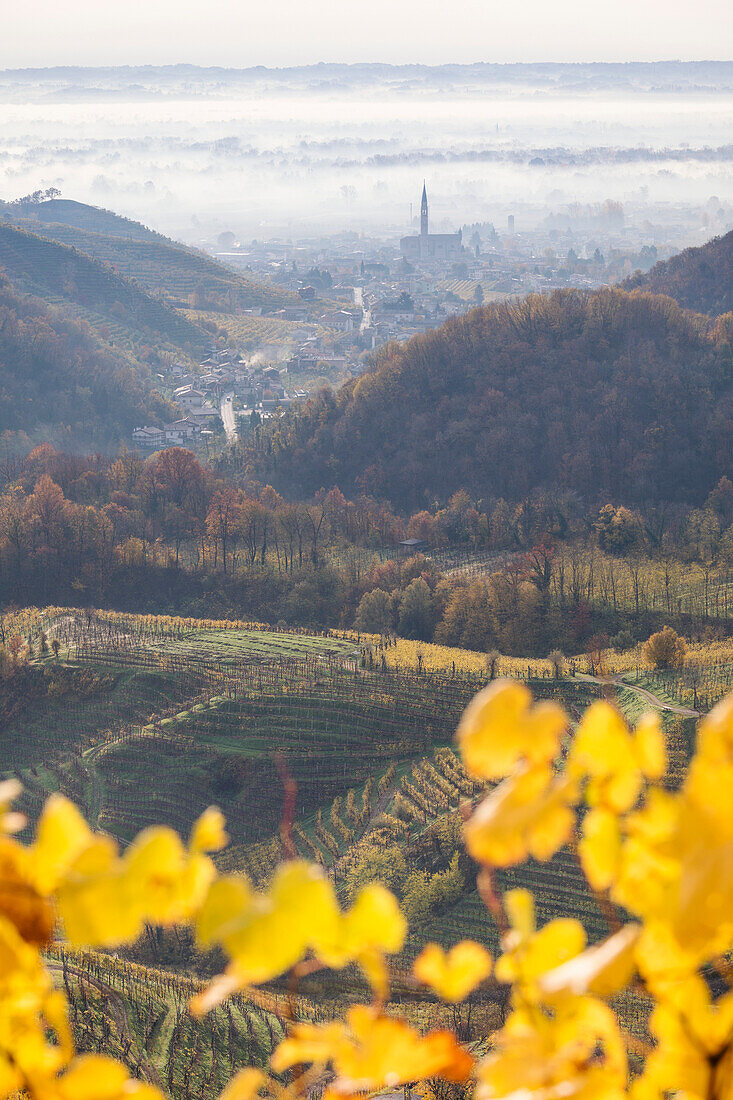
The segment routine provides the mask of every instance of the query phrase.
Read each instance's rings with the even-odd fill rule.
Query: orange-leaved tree
[[[477,806],[466,806],[464,834],[469,852],[481,866],[478,889],[502,936],[497,960],[479,943],[464,940],[448,950],[428,943],[414,964],[414,978],[447,1002],[461,1002],[491,975],[510,990],[507,1020],[485,1043],[468,1051],[450,1030],[419,1031],[385,1007],[389,989],[388,957],[402,949],[407,924],[392,893],[379,883],[364,884],[342,910],[323,867],[300,860],[284,861],[265,890],[256,890],[245,876],[218,874],[210,854],[227,844],[221,814],[210,808],[196,823],[187,844],[165,826],[145,830],[122,854],[110,837],[93,833],[72,804],[59,795],[49,798],[30,845],[15,838],[24,820],[11,809],[19,788],[15,780],[0,785],[0,1098],[22,1093],[43,1100],[160,1100],[156,1087],[129,1078],[126,1069],[103,1055],[75,1055],[64,996],[55,989],[41,953],[57,933],[74,946],[106,947],[133,941],[147,922],[163,925],[190,923],[201,948],[219,944],[230,958],[226,970],[192,1001],[191,1011],[201,1015],[231,994],[278,977],[358,964],[371,987],[371,1001],[350,1007],[342,1021],[293,1024],[271,1058],[271,1073],[252,1068],[239,1071],[225,1091],[226,1100],[296,1100],[325,1078],[330,1097],[348,1097],[427,1079],[474,1083],[479,1100],[504,1097],[660,1100],[673,1094],[703,1100],[733,1095],[733,810],[733,696],[722,702],[700,723],[695,754],[678,791],[665,786],[665,744],[658,717],[645,716],[633,730],[609,703],[594,702],[573,731],[567,713],[555,702],[534,703],[526,686],[498,680],[476,697],[462,718],[457,737],[465,766],[474,777],[495,785]],[[527,859],[548,860],[564,845],[573,846],[609,926],[608,938],[589,947],[580,921],[561,917],[536,928],[533,898],[526,890],[498,891],[494,871]],[[655,1043],[644,1051],[613,1010],[617,993],[633,985],[654,1004],[649,1023]]]
[[[665,626],[662,630],[651,635],[642,647],[642,655],[649,665],[658,669],[668,669],[680,667],[684,662],[686,651],[685,641],[670,626]]]

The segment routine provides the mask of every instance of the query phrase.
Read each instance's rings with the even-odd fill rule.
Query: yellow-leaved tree
[[[16,840],[24,821],[11,807],[19,789],[14,780],[0,785],[0,1098],[23,1094],[42,1100],[160,1100],[155,1087],[130,1078],[122,1065],[100,1055],[75,1056],[64,997],[54,987],[41,953],[56,935],[71,945],[102,948],[133,941],[145,924],[191,924],[199,946],[221,945],[230,960],[224,972],[190,1005],[200,1015],[234,992],[285,975],[358,964],[370,984],[371,1001],[351,1007],[342,1021],[293,1024],[271,1058],[271,1073],[245,1068],[228,1084],[224,1100],[304,1097],[316,1080],[327,1080],[330,1097],[367,1093],[429,1078],[475,1083],[477,1099],[581,1100],[660,1100],[675,1093],[689,1100],[728,1100],[733,1084],[733,696],[722,702],[700,723],[696,749],[684,782],[675,793],[665,787],[665,746],[658,719],[646,716],[632,731],[611,704],[594,702],[573,731],[565,710],[551,701],[534,704],[527,687],[499,680],[476,697],[462,718],[457,737],[465,766],[473,776],[496,784],[478,805],[466,807],[465,843],[481,867],[478,888],[501,934],[501,954],[494,960],[480,944],[465,940],[448,950],[428,943],[414,964],[414,978],[447,1002],[460,1002],[491,975],[510,989],[507,1022],[478,1048],[468,1051],[448,1029],[422,1033],[384,1007],[389,990],[389,956],[401,950],[407,927],[394,896],[380,884],[364,884],[342,910],[323,867],[296,859],[281,864],[267,890],[257,891],[244,876],[219,875],[209,854],[227,844],[222,815],[212,808],[197,821],[187,844],[164,826],[145,830],[122,854],[110,838],[92,832],[72,803],[57,795],[48,800],[31,844]],[[577,919],[556,919],[536,928],[533,898],[526,890],[497,891],[493,870],[532,858],[545,861],[567,844],[575,846],[589,885],[609,920],[609,937],[590,947]],[[653,1003],[650,1026],[655,1042],[630,1075],[627,1051],[640,1052],[612,1008],[616,994],[630,985],[643,989]],[[714,971],[724,989],[714,998],[704,975]]]

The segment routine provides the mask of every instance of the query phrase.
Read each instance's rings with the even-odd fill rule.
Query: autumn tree
[[[552,666],[555,679],[560,679],[564,669],[565,661],[564,655],[561,650],[555,649],[549,654],[548,659]]]
[[[677,634],[671,627],[665,626],[662,630],[651,635],[641,648],[644,659],[651,667],[659,669],[680,668],[684,662],[686,653],[686,645],[684,639]]]
[[[238,495],[233,489],[228,488],[222,491],[217,490],[213,496],[207,514],[206,521],[207,531],[214,544],[215,550],[215,563],[219,548],[221,549],[222,571],[227,573],[227,554],[231,544],[235,539],[235,534],[240,517],[241,510]]]
[[[355,627],[363,632],[377,634],[387,634],[392,628],[392,613],[391,602],[389,594],[379,587],[363,595],[358,607],[355,620]]]
[[[406,638],[431,639],[434,627],[434,608],[432,596],[429,586],[421,576],[411,581],[401,597],[399,611],[399,633]]]

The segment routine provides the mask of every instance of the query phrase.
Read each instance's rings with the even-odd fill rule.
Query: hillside
[[[38,299],[19,295],[7,279],[0,275],[0,432],[25,432],[33,442],[49,441],[66,448],[110,450],[120,443],[135,425],[170,416],[171,406],[154,390],[151,372],[142,364],[114,348],[102,344],[90,330],[63,318]]]
[[[464,677],[454,663],[435,671],[367,665],[351,634],[290,632],[251,624],[61,608],[25,608],[0,617],[0,635],[16,656],[0,696],[1,778],[21,781],[16,803],[27,817],[18,838],[26,844],[51,793],[68,798],[104,840],[85,850],[65,879],[97,902],[95,918],[106,935],[105,902],[90,855],[106,857],[116,838],[125,849],[122,874],[101,863],[102,889],[123,879],[123,903],[140,895],[127,885],[142,862],[149,886],[167,902],[176,880],[168,870],[179,849],[165,831],[139,838],[146,823],[167,823],[186,836],[201,808],[214,798],[225,812],[230,835],[213,857],[219,880],[198,912],[196,940],[182,921],[150,922],[109,949],[91,950],[63,939],[44,946],[44,965],[68,1002],[68,1020],[78,1051],[110,1054],[169,1100],[194,1100],[216,1094],[240,1066],[262,1067],[295,1024],[325,1024],[325,1035],[356,1000],[368,995],[357,968],[315,964],[290,969],[276,938],[299,934],[302,924],[279,916],[297,909],[292,887],[272,872],[294,856],[322,866],[319,878],[295,868],[301,892],[327,876],[344,911],[366,882],[376,879],[389,886],[410,924],[409,935],[390,947],[387,996],[379,1001],[380,1019],[418,1030],[459,1027],[462,1043],[479,1053],[507,1015],[505,981],[477,983],[465,1008],[439,1000],[432,982],[415,983],[414,958],[428,940],[449,949],[467,937],[512,961],[545,951],[554,964],[569,930],[580,944],[606,942],[616,903],[591,890],[582,873],[588,857],[552,836],[542,859],[525,856],[545,822],[540,815],[495,812],[500,797],[527,771],[523,759],[490,808],[499,821],[492,834],[518,846],[477,879],[479,866],[467,849],[461,823],[492,787],[452,741],[459,715],[489,672]],[[617,684],[567,675],[538,677],[524,661],[515,668],[538,700],[560,702],[573,717],[603,694],[636,720],[651,705],[660,715],[660,739],[670,759],[660,783],[676,791],[689,762],[693,731],[662,699],[626,678]],[[251,985],[234,989],[229,967],[220,1002],[198,1017],[189,1003],[225,965],[215,939],[202,931],[220,897],[234,936],[223,945],[238,963],[251,941],[271,966]],[[514,915],[507,890],[531,890],[539,936],[507,938],[499,904]],[[647,1036],[648,998],[624,995],[612,1003],[630,1047]],[[36,831],[36,860],[51,826],[70,821],[67,837],[87,835],[59,802]],[[372,905],[365,915],[380,936],[388,906]],[[557,918],[577,921],[581,928],[546,924]],[[645,810],[659,790],[650,786]],[[237,908],[225,908],[228,889]],[[288,910],[274,908],[284,894]],[[237,886],[228,876],[247,875]],[[251,896],[248,881],[264,895]]]
[[[101,614],[91,621],[74,611],[44,616],[44,627],[62,644],[63,664],[44,658],[18,671],[0,713],[0,732],[5,772],[23,782],[22,808],[34,821],[50,790],[61,790],[76,802],[90,822],[125,843],[144,825],[164,822],[185,835],[199,812],[214,801],[225,812],[232,845],[217,858],[222,870],[245,870],[256,883],[266,881],[283,852],[278,832],[284,795],[273,756],[279,752],[297,786],[294,834],[298,854],[329,866],[340,889],[347,887],[355,864],[376,845],[402,850],[408,863],[432,875],[444,873],[457,847],[457,809],[461,802],[480,793],[484,786],[469,777],[451,747],[459,715],[476,690],[476,679],[445,675],[417,676],[412,669],[387,674],[377,669],[354,676],[359,651],[350,643],[309,635],[211,628],[190,619],[182,636],[175,621]],[[543,915],[555,915],[564,905],[586,921],[591,936],[599,934],[598,916],[569,860],[560,858],[547,867],[529,868]],[[494,934],[473,908],[475,867],[464,860],[446,904],[425,905],[417,923],[439,921],[434,934],[452,941],[469,928],[482,939]],[[539,694],[582,706],[595,696],[594,685],[546,681],[532,685]]]
[[[457,872],[451,861],[459,847],[459,805],[483,792],[484,784],[470,777],[452,748],[454,728],[481,680],[444,667],[427,675],[411,669],[364,669],[354,678],[359,652],[346,640],[163,618],[54,610],[22,621],[37,650],[40,624],[61,643],[62,664],[43,657],[17,671],[0,712],[0,737],[6,774],[23,781],[22,809],[35,821],[48,792],[60,789],[76,802],[90,822],[125,843],[144,825],[165,822],[185,835],[199,812],[213,801],[224,810],[233,844],[216,858],[222,871],[245,871],[258,885],[266,881],[284,852],[279,832],[283,803],[282,783],[273,761],[278,752],[297,787],[293,838],[298,855],[327,865],[341,893],[346,892],[364,859],[373,859],[378,846],[407,863],[394,881],[419,935],[408,943],[400,969],[426,934],[448,945],[468,934],[497,948],[496,935],[474,889],[476,866],[461,856]],[[604,934],[604,924],[570,852],[563,851],[550,861],[497,871],[501,887],[528,886],[536,891],[539,917],[578,916],[593,940]],[[598,696],[598,686],[581,680],[536,678],[531,685],[535,694],[580,710]],[[685,761],[686,730],[670,712],[664,719],[673,781]],[[649,703],[630,682],[618,691],[618,704],[636,720]],[[434,889],[411,894],[408,872],[417,871]],[[156,954],[147,960],[157,965],[169,960]]]
[[[625,290],[644,289],[653,293],[669,295],[684,307],[716,316],[733,310],[733,230],[724,236],[715,238],[702,246],[687,249],[666,261],[659,262],[646,274],[637,272],[622,284]]]
[[[174,303],[188,306],[191,294],[210,299],[228,308],[261,308],[271,311],[301,301],[295,294],[244,277],[225,267],[207,255],[152,232],[140,224],[79,203],[63,203],[59,199],[26,208],[11,208],[6,205],[0,212],[1,217],[17,226],[77,249],[98,260],[113,266],[117,272],[140,283],[147,291],[166,294]]]
[[[420,506],[465,487],[477,497],[519,499],[537,487],[571,489],[590,499],[698,501],[730,467],[733,402],[730,342],[724,325],[714,329],[702,318],[686,312],[665,298],[613,289],[594,292],[558,291],[546,297],[532,296],[517,304],[492,304],[382,353],[370,371],[335,394],[327,392],[277,425],[253,459],[258,475],[282,491],[310,493],[336,484],[347,494],[363,490],[387,497],[402,507]]]
[[[113,270],[105,264],[73,248],[0,221],[0,269],[20,289],[39,295],[60,306],[71,303],[93,312],[116,324],[122,323],[139,338],[164,339],[179,345],[202,345],[205,339],[201,330],[164,301],[142,289],[137,283]]]

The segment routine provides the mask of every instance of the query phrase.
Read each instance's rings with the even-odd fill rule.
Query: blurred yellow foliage
[[[444,1000],[452,1002],[462,1001],[484,980],[490,975],[493,965],[491,956],[482,945],[472,941],[462,941],[454,946],[446,953],[440,945],[433,943],[427,945],[415,961],[413,971],[418,980],[431,988]]]

